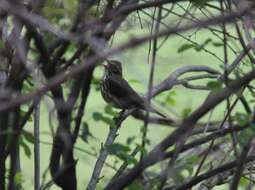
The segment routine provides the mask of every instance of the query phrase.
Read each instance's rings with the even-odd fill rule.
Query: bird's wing
[[[111,87],[109,89],[110,93],[115,95],[121,102],[123,107],[128,108],[136,106],[137,107],[144,108],[144,101],[133,89],[128,83],[126,80],[119,76],[111,76],[113,77],[109,77],[109,81],[108,81]]]

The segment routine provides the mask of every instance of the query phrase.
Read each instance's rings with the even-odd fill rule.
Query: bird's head
[[[106,65],[104,65],[106,70],[107,73],[108,71],[108,74],[121,75],[122,77],[122,67],[120,62],[115,60],[108,60]]]

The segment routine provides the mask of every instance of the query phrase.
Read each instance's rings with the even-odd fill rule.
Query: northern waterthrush
[[[109,60],[111,61],[107,61],[107,65],[104,65],[105,69],[105,72],[102,80],[101,89],[101,93],[105,101],[113,105],[113,107],[119,108],[124,110],[127,109],[138,109],[147,110],[151,112],[153,112],[162,116],[165,117],[165,116],[150,106],[151,107],[147,108],[145,99],[138,95],[137,93],[128,83],[123,77],[122,72],[122,67],[120,62],[115,60]]]

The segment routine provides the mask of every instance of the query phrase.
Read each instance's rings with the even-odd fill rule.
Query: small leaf
[[[175,91],[170,91],[172,92],[168,93],[165,99],[165,102],[170,105],[173,106],[177,103],[176,102],[174,98],[176,95]]]
[[[24,182],[25,182],[24,178],[21,172],[17,172],[15,175],[14,180],[15,184],[19,186]]]
[[[138,162],[136,158],[130,155],[126,154],[124,156],[123,154],[123,159],[121,160],[125,160],[124,161],[128,163],[126,164],[132,164],[136,165]]]
[[[131,79],[127,81],[131,84],[137,83],[138,84],[142,83],[138,80],[134,79]]]
[[[203,44],[204,46],[209,44],[212,40],[213,39],[209,38],[205,40]]]
[[[237,121],[238,125],[243,126],[247,125],[250,121],[250,115],[237,112],[235,115],[235,120]]]
[[[246,177],[241,177],[239,185],[241,186],[239,187],[242,187],[249,186],[250,182],[250,180],[245,178]]]
[[[102,116],[104,115],[98,112],[94,112],[93,115],[93,119],[96,121],[101,121],[109,125],[111,126],[109,127],[115,127],[115,122],[113,121],[114,120],[108,117]]]
[[[93,118],[96,122],[97,121],[101,120],[103,116],[102,115],[102,114],[98,112],[94,112],[93,114]]]
[[[195,50],[199,52],[207,45],[213,40],[209,38],[205,40],[202,44],[195,46]]]
[[[129,155],[130,149],[129,147],[118,143],[116,143],[106,146],[106,148],[109,153],[109,154],[117,156],[118,158],[122,160],[128,164],[136,164],[139,162],[131,155]]]
[[[131,185],[128,186],[127,190],[139,190],[144,189],[144,187],[141,183],[140,184],[138,180],[134,181]]]
[[[222,82],[218,81],[210,81],[207,83],[207,87],[211,90],[218,90],[222,88]]]
[[[141,153],[145,155],[146,153],[147,155],[147,152],[145,148],[139,144],[136,145],[138,149]]]
[[[126,142],[129,146],[132,142],[135,142],[133,141],[137,138],[134,136],[132,137],[128,137]]]
[[[34,138],[33,134],[24,130],[23,129],[22,134],[24,138],[24,139],[33,144],[34,144]]]
[[[178,51],[176,52],[181,53],[185,51],[195,47],[193,44],[183,44],[178,50]]]
[[[109,104],[107,104],[104,108],[105,113],[106,113],[110,115],[115,116],[118,114],[117,112],[113,110],[113,107]]]
[[[224,44],[221,42],[213,42],[213,44],[212,42],[213,46],[218,47],[222,47]]]
[[[186,108],[182,110],[182,118],[184,118],[188,117],[189,113],[190,114],[192,110],[191,108]]]
[[[95,90],[98,91],[100,90],[101,83],[101,79],[97,78],[93,78],[92,80],[92,84],[95,86]]]
[[[19,143],[22,148],[23,148],[25,155],[29,158],[31,158],[31,151],[29,146],[23,141],[23,140],[21,136]]]
[[[91,134],[89,130],[89,125],[85,122],[83,122],[82,125],[82,130],[81,139],[85,142],[87,143],[88,141],[88,137],[92,135]]]
[[[101,120],[105,123],[109,125],[111,127],[115,127],[115,122],[110,118],[106,117],[102,117]]]
[[[106,148],[110,155],[111,154],[115,154],[115,155],[121,152],[129,152],[130,150],[131,149],[127,146],[123,145],[119,143],[116,143],[106,146]]]
[[[25,116],[27,112],[26,111],[20,110],[20,113],[21,117],[25,117]],[[33,121],[31,114],[28,119],[29,122]]]
[[[193,6],[200,8],[204,7],[205,5],[209,0],[190,0],[190,2],[191,2]]]
[[[255,134],[255,131],[253,129],[249,128],[246,129],[237,134],[237,139],[240,145],[243,146],[247,145],[248,142],[253,138],[254,138]]]

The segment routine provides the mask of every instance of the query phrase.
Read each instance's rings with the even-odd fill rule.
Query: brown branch
[[[64,72],[57,75],[49,80],[47,85],[41,88],[36,91],[26,95],[20,96],[18,100],[16,99],[4,104],[0,105],[0,111],[2,111],[26,102],[36,97],[44,95],[47,91],[51,89],[65,81],[81,72],[89,67],[89,65],[93,65],[97,62],[102,60],[110,56],[132,47],[135,47],[148,41],[149,40],[171,34],[174,34],[178,32],[182,32],[198,27],[202,28],[210,25],[214,25],[223,22],[227,23],[232,21],[236,18],[241,16],[247,14],[252,7],[250,7],[243,10],[239,10],[238,12],[234,12],[230,14],[223,17],[220,16],[202,21],[200,23],[196,24],[189,25],[177,28],[173,28],[161,31],[156,35],[151,35],[139,38],[134,38],[123,44],[113,49],[100,53],[100,56],[93,56],[87,59],[85,64],[81,64],[72,68],[68,73]],[[89,44],[94,44],[94,40],[98,40],[92,37],[88,40]]]
[[[249,82],[255,78],[255,69],[249,73],[242,78],[229,83],[229,86],[218,92],[213,93],[209,95],[203,104],[188,117],[184,120],[180,127],[168,136],[160,143],[155,147],[153,149],[147,156],[129,172],[127,174],[120,176],[117,180],[112,183],[107,185],[106,190],[115,189],[115,190],[124,188],[129,184],[137,177],[138,177],[145,168],[143,168],[143,165],[159,159],[162,155],[166,149],[173,145],[180,140],[184,136],[191,131],[192,131],[193,127],[199,119],[221,102],[228,97],[233,93],[237,91],[243,86],[249,84]]]
[[[227,171],[231,170],[236,167],[238,166],[238,162],[236,160],[231,162],[230,162],[219,167],[211,170],[192,179],[188,182],[180,186],[175,188],[177,190],[186,190],[196,185],[202,181],[207,179],[211,177]],[[247,163],[251,162],[255,160],[255,156],[249,156],[243,161],[246,163]],[[171,187],[170,188],[166,188],[163,190],[172,190],[173,188]]]

